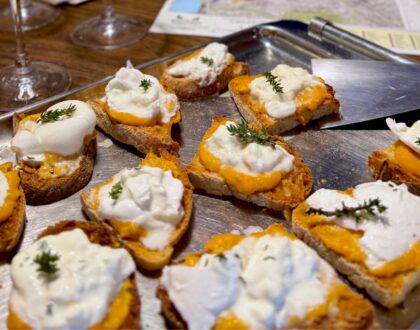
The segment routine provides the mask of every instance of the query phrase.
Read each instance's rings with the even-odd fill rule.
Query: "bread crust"
[[[393,160],[393,152],[391,147],[381,150],[374,151],[368,158],[368,165],[371,169],[373,173],[373,178],[377,180],[388,181],[392,181],[398,184],[402,184],[403,183],[407,185],[409,189],[413,194],[420,195],[420,177],[413,173],[405,169],[398,164]]]
[[[21,187],[19,187],[20,192],[21,190],[21,195],[18,199],[14,210],[12,215],[7,219],[0,223],[0,252],[8,252],[14,249],[20,240],[25,225],[26,219],[25,211],[26,209],[26,202],[24,193]]]
[[[218,94],[226,89],[230,80],[238,76],[246,74],[250,71],[247,63],[233,61],[227,65],[227,66],[217,77],[214,83],[203,87],[199,86],[198,82],[188,77],[176,77],[169,74],[167,70],[178,62],[176,62],[167,69],[164,72],[161,78],[161,83],[166,90],[169,91],[174,92],[180,100],[184,101],[189,100],[188,101],[206,98]]]
[[[73,220],[64,220],[46,229],[38,236],[37,240],[48,235],[56,235],[62,232],[69,231],[78,228],[82,230],[88,237],[91,242],[94,243],[115,248],[122,248],[123,246],[115,231],[100,224],[101,223]],[[140,300],[134,274],[131,274],[130,279],[133,285],[133,289],[131,302],[129,312],[127,316],[124,320],[119,329],[140,329]]]
[[[277,187],[268,191],[259,192],[247,195],[241,193],[234,187],[227,184],[224,178],[217,173],[209,171],[201,162],[197,153],[187,166],[187,171],[190,179],[194,187],[205,191],[206,193],[218,196],[233,196],[244,201],[253,203],[260,206],[276,210],[281,211],[286,219],[290,221],[292,209],[296,206],[308,196],[312,188],[312,174],[309,168],[303,161],[298,152],[284,141],[284,139],[278,136],[273,136],[272,141],[279,145],[295,157],[294,169],[285,176]],[[225,120],[225,117],[214,117],[212,126]]]
[[[300,125],[306,125],[306,123],[302,124],[299,120],[299,117],[296,113],[285,118],[280,119],[274,118],[265,113],[261,113],[255,110],[252,105],[247,99],[248,95],[245,96],[235,90],[234,85],[234,79],[229,84],[229,90],[231,95],[241,114],[248,123],[251,123],[259,127],[265,127],[268,133],[275,135],[283,133],[292,129]],[[307,121],[319,119],[319,118],[333,114],[339,117],[340,111],[340,103],[335,97],[335,90],[329,85],[325,84],[330,98],[326,99],[317,110],[312,113],[310,119]]]
[[[131,253],[138,267],[150,270],[157,270],[162,268],[169,263],[171,257],[174,250],[174,247],[182,237],[189,225],[192,209],[193,188],[188,178],[187,174],[183,168],[178,158],[172,155],[167,152],[163,151],[159,157],[169,161],[176,165],[179,170],[179,175],[177,178],[181,180],[184,186],[184,193],[182,203],[184,210],[184,215],[180,222],[172,233],[169,238],[169,244],[162,250],[151,250],[145,247],[140,241],[136,240],[136,241],[119,237],[123,243],[125,248]],[[112,227],[112,226],[107,220],[100,217],[95,205],[95,190],[91,189],[90,191],[80,193],[81,199],[82,209],[91,220],[102,223],[107,226]]]
[[[27,172],[23,167],[19,171],[21,179],[21,185],[26,197],[27,203],[31,205],[39,205],[52,203],[76,193],[89,183],[91,176],[92,176],[97,148],[96,143],[96,137],[90,141],[85,150],[81,159],[79,167],[68,175],[61,176],[54,178],[44,178],[35,171],[33,172]]]
[[[365,269],[360,265],[349,261],[344,257],[328,248],[323,242],[318,239],[306,228],[297,221],[292,221],[292,229],[296,236],[302,240],[308,245],[318,252],[318,254],[335,268],[339,272],[347,276],[352,283],[358,287],[363,289],[376,301],[385,307],[392,308],[403,301],[407,293],[420,283],[420,270],[412,273],[404,274],[401,287],[397,289],[390,288],[382,281],[378,278],[367,273]]]
[[[133,126],[115,122],[109,117],[105,110],[106,104],[100,99],[89,100],[88,103],[91,106],[95,113],[97,118],[97,124],[103,131],[122,143],[132,146],[142,153],[145,154],[152,152],[159,154],[163,149],[175,155],[178,155],[180,146],[178,142],[174,141],[171,137],[171,133],[172,125],[180,122],[181,118],[180,113],[174,116],[169,123],[160,124],[152,126]]]

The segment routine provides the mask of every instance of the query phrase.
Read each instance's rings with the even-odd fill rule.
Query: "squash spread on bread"
[[[362,184],[353,189],[342,192],[332,191],[323,189],[313,194],[308,200],[297,207],[293,214],[293,220],[308,230],[329,249],[344,257],[349,261],[357,264],[390,288],[399,289],[404,276],[408,273],[420,270],[420,222],[418,216],[420,212],[420,198],[410,193],[404,185],[398,186],[391,182],[377,182]],[[384,213],[371,215],[363,214],[365,218],[357,220],[349,216],[331,217],[317,213],[308,213],[310,207],[331,211],[338,209],[344,205],[354,207],[361,204],[378,197],[385,207]]]
[[[19,190],[20,179],[17,171],[14,171],[12,163],[11,162],[0,164],[0,223],[4,222],[11,217],[17,205],[19,199],[22,195],[20,188]]]
[[[298,121],[303,125],[307,124],[311,120],[313,112],[314,112],[327,100],[333,99],[333,96],[329,93],[327,88],[324,84],[324,82],[321,78],[317,78],[323,84],[316,84],[305,88],[296,94],[295,100],[296,104],[296,109],[293,114],[297,116]],[[233,92],[238,94],[244,103],[253,110],[260,119],[268,125],[270,124],[270,120],[263,115],[269,115],[267,112],[266,106],[254,96],[251,95],[250,84],[254,79],[265,77],[262,75],[257,75],[255,76],[241,76],[232,80],[230,84],[230,88]]]
[[[136,69],[128,62],[127,67],[119,70],[114,78],[107,85],[105,91],[105,97],[99,101],[102,108],[112,120],[118,123],[134,126],[145,126],[164,125],[170,123],[175,123],[180,121],[179,102],[175,95],[164,90],[158,79],[150,75],[144,74],[140,71]]]
[[[352,292],[347,286],[340,282],[334,271],[313,251],[289,233],[280,225],[275,224],[264,230],[246,236],[228,233],[216,235],[206,243],[202,253],[187,255],[182,262],[164,268],[161,285],[189,329],[193,329],[199,327],[203,329],[242,329],[261,328],[306,327],[321,323],[332,314],[336,316],[343,312],[341,308],[352,304],[353,313],[370,313],[372,318],[372,307],[363,299]]]
[[[279,145],[274,144],[270,145],[261,145],[255,142],[247,144],[240,141],[239,138],[229,133],[228,128],[231,125],[235,126],[235,123],[225,118],[214,122],[210,129],[206,133],[198,150],[199,161],[210,171],[217,173],[225,179],[228,184],[236,188],[240,193],[247,194],[251,194],[257,192],[270,190],[278,186],[287,173],[293,170],[294,156]]]
[[[133,296],[136,292],[134,280],[130,277],[135,269],[135,264],[126,250],[121,248],[113,248],[90,242],[88,237],[81,229],[77,228],[54,235],[46,236],[37,241],[25,250],[17,254],[12,261],[11,272],[13,284],[9,307],[9,316],[7,322],[8,329],[61,328],[118,329],[130,313],[130,307]]]
[[[269,127],[271,118],[283,119],[294,115],[303,126],[311,120],[315,111],[319,109],[321,105],[330,100],[334,100],[334,95],[330,92],[322,79],[311,75],[306,70],[299,68],[292,68],[286,65],[279,65],[270,72],[254,76],[240,76],[231,81],[230,85],[230,89],[232,93],[237,95],[243,105],[251,109],[259,119]]]
[[[49,179],[69,175],[78,168],[86,148],[96,137],[95,125],[96,119],[94,112],[86,103],[79,101],[73,100],[71,101],[63,101],[51,107],[42,113],[25,116],[18,124],[16,128],[16,133],[12,140],[12,149],[16,152],[19,163],[21,167],[25,172],[32,173],[36,173],[43,178]]]

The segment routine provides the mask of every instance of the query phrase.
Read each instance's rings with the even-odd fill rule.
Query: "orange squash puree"
[[[118,329],[122,324],[128,315],[130,311],[130,307],[134,292],[134,284],[130,279],[126,279],[122,284],[122,286],[119,292],[112,303],[107,313],[102,321],[92,326],[90,329],[94,330],[105,329]],[[30,326],[20,319],[18,315],[13,311],[13,307],[9,305],[9,315],[7,321],[7,325],[8,329],[14,329],[29,330],[32,328]]]
[[[250,327],[236,316],[232,311],[227,314],[219,317],[213,327],[213,330],[248,330]]]
[[[11,217],[17,204],[18,199],[22,196],[22,192],[19,189],[20,180],[19,176],[17,172],[13,170],[13,164],[9,162],[8,163],[0,164],[0,171],[5,175],[8,185],[8,191],[3,203],[0,207],[0,223],[4,222]]]
[[[306,88],[296,95],[296,113],[298,121],[303,125],[304,125],[310,121],[314,112],[327,100],[332,98],[324,82],[321,78],[317,78],[322,84],[313,85]],[[240,94],[244,101],[252,110],[258,114],[264,114],[268,116],[265,106],[252,96],[249,85],[255,79],[263,75],[257,75],[255,76],[241,76],[232,80],[230,84],[231,89],[236,93]]]
[[[220,125],[222,125],[228,120],[225,120],[218,123],[215,123],[206,133],[202,142],[199,147],[198,154],[200,161],[207,169],[220,175],[226,180],[227,184],[236,188],[240,193],[247,194],[251,194],[260,191],[265,191],[270,190],[277,186],[286,173],[281,171],[275,171],[267,174],[249,175],[236,171],[232,166],[223,166],[219,159],[217,158],[207,149],[206,144],[207,139],[210,138]]]
[[[293,211],[293,219],[306,228],[325,245],[334,252],[343,256],[348,260],[362,266],[370,273],[378,277],[395,277],[403,273],[414,271],[420,269],[420,243],[415,244],[400,257],[389,262],[378,268],[374,269],[369,268],[365,263],[367,258],[359,243],[359,239],[363,236],[363,232],[347,229],[338,225],[324,216],[315,214],[307,215],[306,212],[309,207],[308,203],[302,203]]]
[[[420,155],[407,146],[401,141],[397,141],[393,146],[394,150],[394,159],[397,164],[408,171],[420,177]]]
[[[318,85],[313,85],[305,89],[298,93],[296,97],[297,105],[296,114],[299,122],[304,125],[310,121],[314,112],[323,104],[325,100],[331,97],[325,85],[323,83]]]

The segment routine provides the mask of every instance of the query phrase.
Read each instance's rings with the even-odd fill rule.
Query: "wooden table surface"
[[[100,14],[103,4],[102,0],[92,0],[77,6],[64,5],[59,19],[47,27],[25,33],[25,38],[27,45],[27,49],[32,60],[45,60],[60,64],[67,68],[72,77],[72,87],[76,87],[102,78],[113,73],[129,59],[136,65],[156,58],[168,55],[210,40],[208,38],[185,36],[178,36],[149,33],[139,42],[131,46],[121,49],[106,51],[91,50],[74,45],[70,39],[69,35],[76,25],[87,19]],[[116,12],[133,16],[141,19],[150,27],[165,0],[114,0]],[[13,64],[16,50],[14,33],[8,32],[0,32],[0,67]],[[0,6],[8,6],[8,0],[0,0]]]
[[[144,39],[133,45],[122,49],[107,51],[90,50],[76,46],[71,41],[69,35],[76,25],[87,19],[100,14],[103,4],[103,0],[91,0],[77,6],[63,5],[61,15],[58,20],[46,27],[25,33],[27,49],[32,60],[44,60],[54,62],[66,66],[72,77],[72,87],[80,86],[112,74],[129,59],[136,65],[152,59],[168,55],[205,42],[211,39],[201,37],[179,36],[148,33]],[[165,0],[114,0],[115,12],[134,16],[141,19],[150,27]],[[13,32],[0,32],[0,67],[13,64],[15,56],[15,38]],[[0,6],[8,6],[8,0],[0,0]]]

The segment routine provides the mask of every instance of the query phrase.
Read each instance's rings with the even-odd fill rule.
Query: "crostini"
[[[243,75],[248,73],[248,64],[243,62],[237,62],[232,54],[228,52],[228,47],[223,44],[214,42],[201,49],[198,50],[189,55],[178,60],[167,68],[162,75],[161,82],[165,89],[172,91],[177,95],[180,100],[193,100],[207,97],[218,94],[226,89],[230,80],[238,76]]]
[[[22,234],[25,223],[25,209],[26,203],[24,194],[20,184],[20,179],[18,171],[14,169],[12,163],[6,163],[0,164],[0,246],[0,252],[6,252],[12,250],[17,244]]]
[[[307,197],[312,187],[312,175],[310,170],[304,163],[298,152],[285,142],[281,137],[268,135],[262,130],[256,129],[245,123],[236,123],[227,117],[215,117],[210,128],[205,134],[196,154],[187,167],[187,172],[194,187],[205,191],[210,194],[221,196],[226,195],[232,195],[239,199],[251,202],[261,206],[281,211],[287,219],[290,219],[291,210]]]
[[[90,106],[85,102],[74,100],[68,100],[56,104],[39,114],[15,116],[14,121],[14,135],[11,142],[11,148],[16,154],[20,170],[21,185],[25,193],[27,203],[32,205],[47,204],[60,200],[82,189],[90,180],[93,170],[96,152],[96,116]]]
[[[405,185],[397,185],[391,182],[376,181],[358,185],[354,188],[343,191],[324,189],[318,190],[294,210],[292,227],[295,234],[313,248],[334,267],[340,272],[347,276],[350,281],[357,286],[364,289],[376,301],[388,308],[392,307],[404,301],[406,294],[420,283],[420,197],[410,193]]]
[[[205,244],[204,251],[200,253],[189,254],[182,260],[164,268],[157,294],[162,302],[162,311],[171,327],[177,329],[368,329],[375,328],[376,322],[373,307],[368,301],[341,282],[334,270],[311,249],[278,224],[273,224],[264,231],[256,232],[245,236],[229,233],[217,235]]]
[[[398,140],[385,149],[375,151],[369,156],[368,165],[372,169],[374,178],[384,180],[390,180],[396,183],[403,183],[407,184],[411,192],[420,195],[420,120],[414,123],[410,128],[404,123],[396,123],[392,118],[387,118],[386,122],[391,131],[398,137]]]
[[[184,170],[178,158],[166,152],[162,152],[160,156],[150,153],[145,158],[138,167],[123,170],[101,185],[87,192],[81,192],[82,208],[91,220],[105,222],[116,230],[126,248],[130,251],[138,266],[148,270],[160,269],[168,263],[174,250],[174,246],[181,238],[188,227],[190,220],[192,208],[192,187]]]
[[[12,289],[10,297],[7,324],[8,329],[140,329],[140,301],[134,276],[135,264],[131,256],[122,246],[114,231],[94,222],[80,221],[63,221],[46,229],[35,242],[13,258],[11,266]]]
[[[233,79],[229,84],[229,90],[240,112],[247,122],[266,128],[270,134],[279,134],[292,129],[297,126],[306,124],[310,121],[332,114],[339,115],[340,111],[339,101],[334,97],[335,91],[320,78],[309,74],[305,69],[279,64],[272,71],[253,76],[244,75]]]
[[[180,145],[171,138],[171,130],[173,125],[181,122],[180,106],[176,95],[165,91],[157,79],[136,69],[128,62],[126,67],[119,70],[111,81],[106,85],[104,97],[88,101],[96,113],[98,126],[106,133],[121,142],[132,146],[144,154],[151,152],[159,153],[161,149],[177,155]]]

